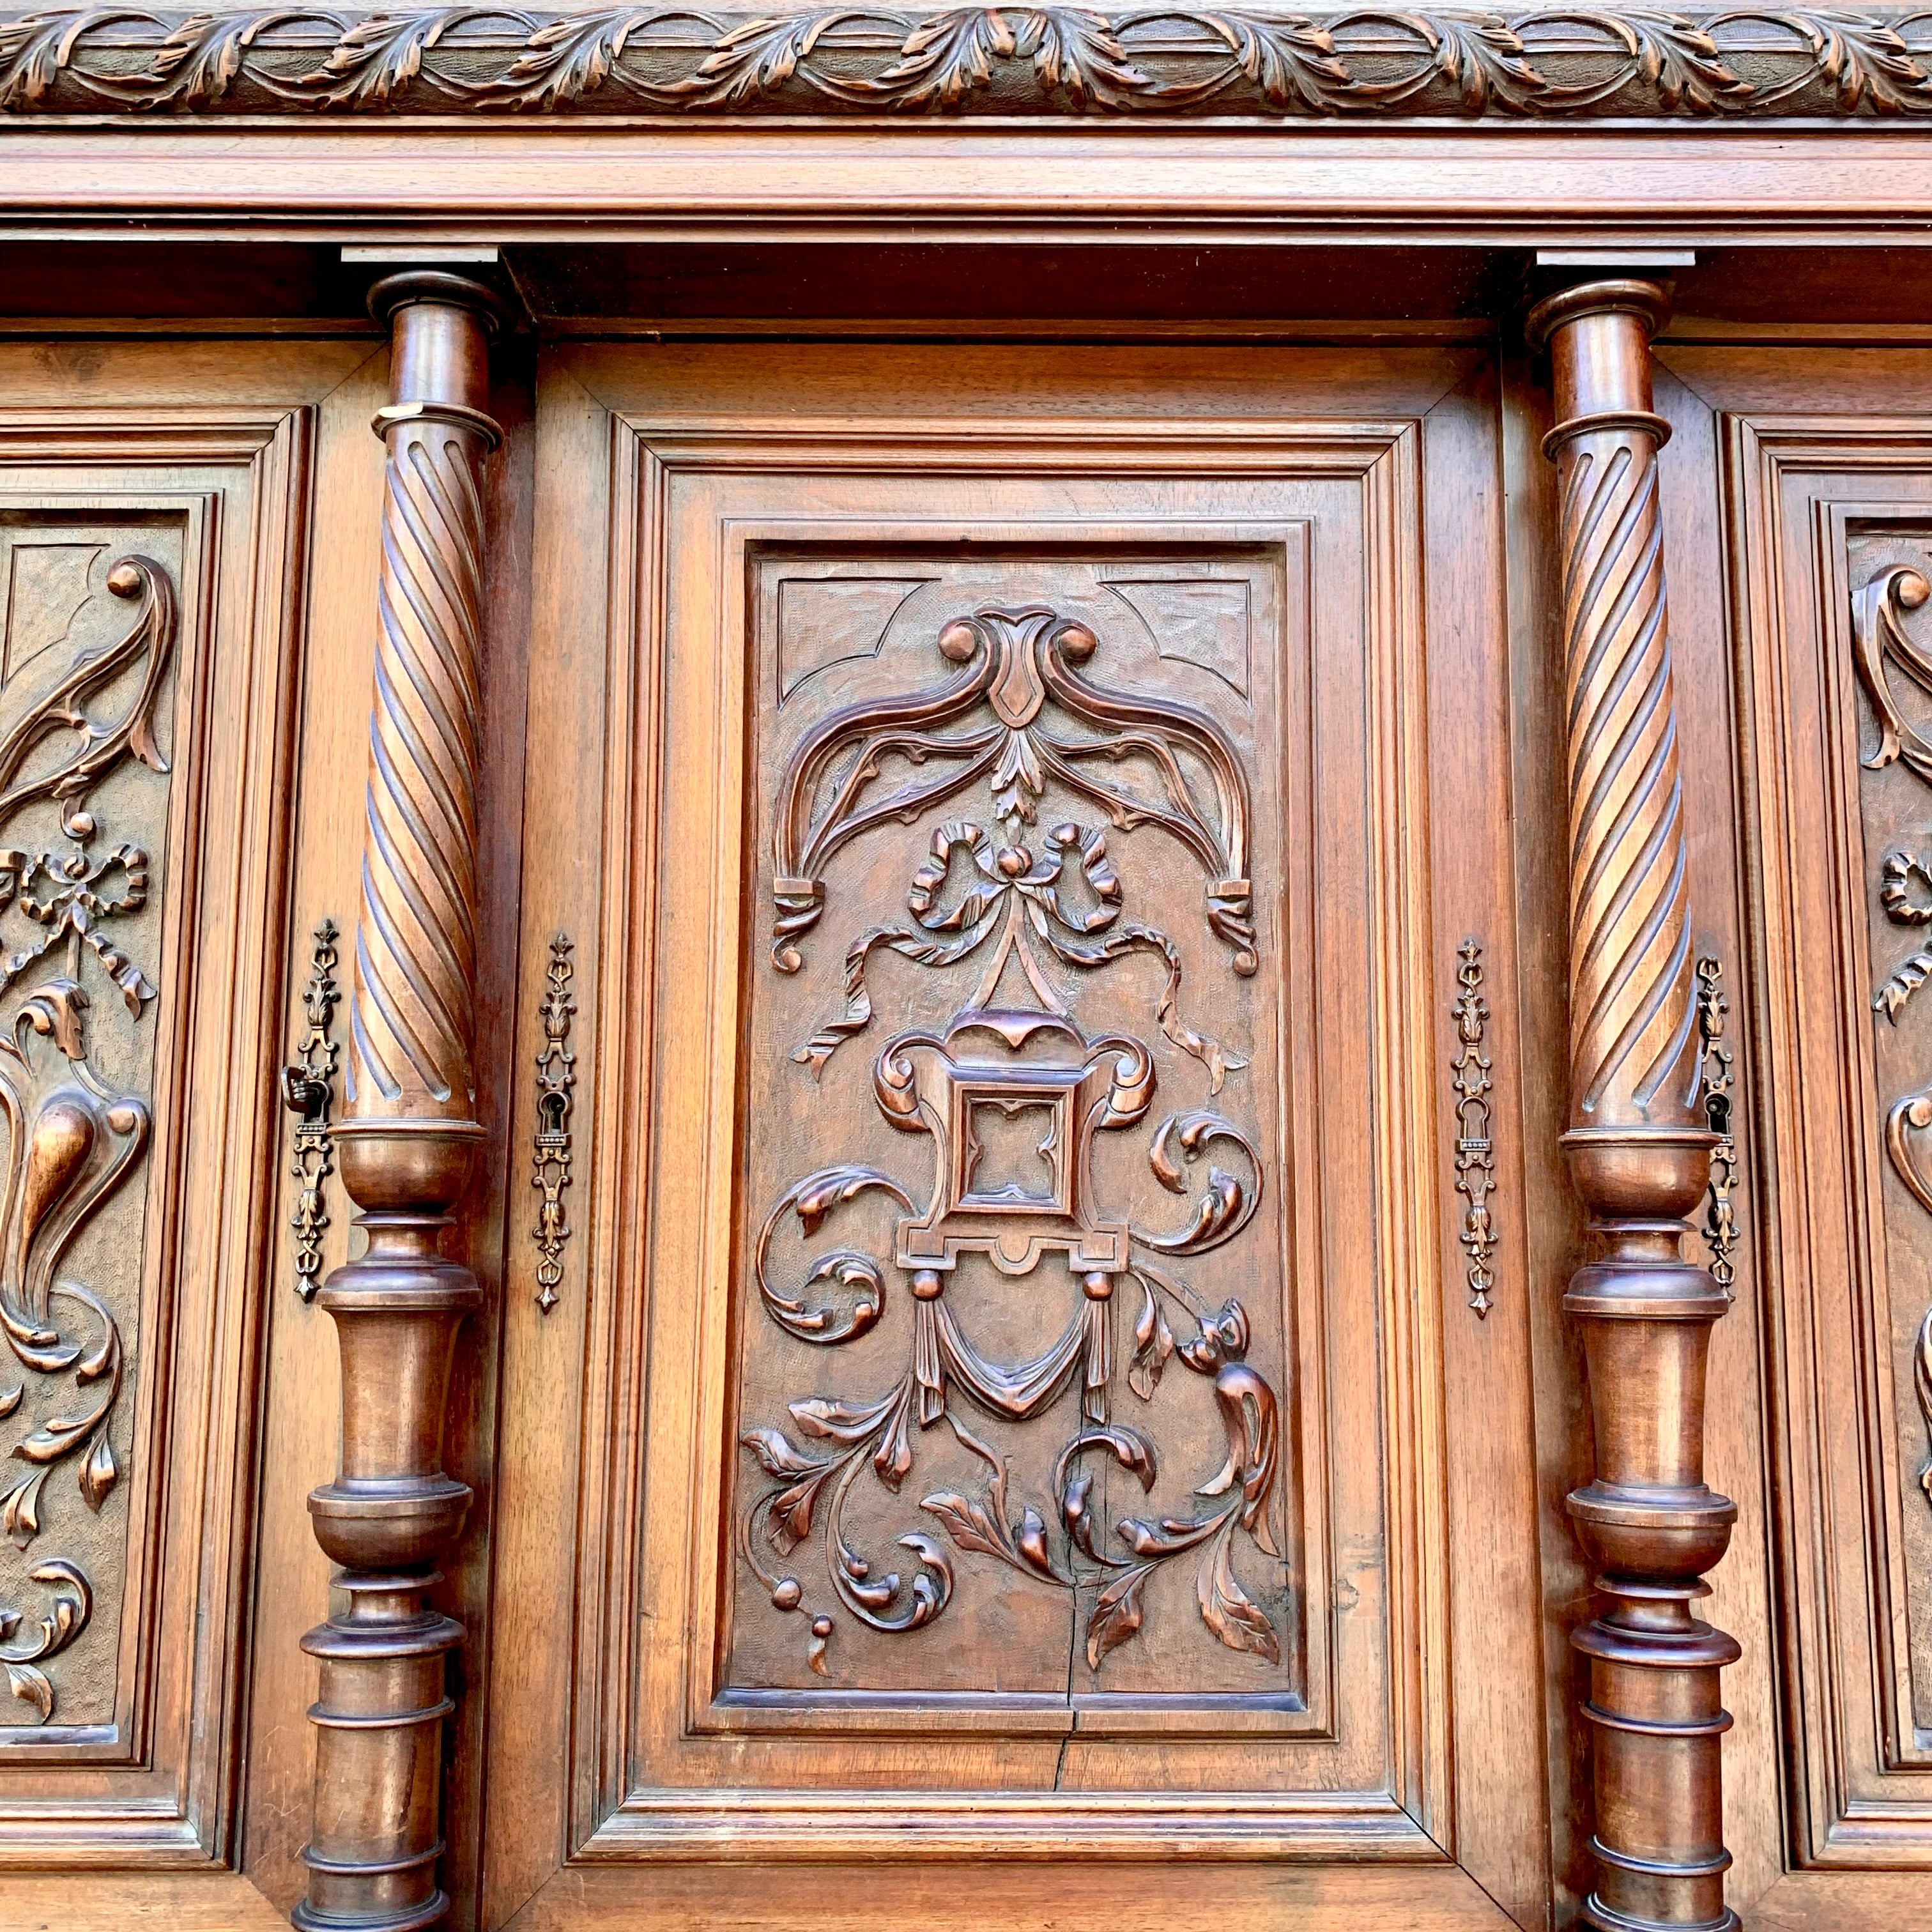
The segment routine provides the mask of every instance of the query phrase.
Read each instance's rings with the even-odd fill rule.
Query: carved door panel
[[[248,1612],[256,1353],[280,1151],[272,1078],[280,1031],[283,855],[292,776],[292,686],[316,399],[362,358],[355,346],[280,362],[235,350],[218,389],[184,357],[156,350],[8,350],[0,436],[0,1862],[130,1869],[204,1873],[233,1859]],[[3,1882],[30,1914],[33,1881],[14,1871]],[[266,1907],[238,1886],[237,1921]]]
[[[1503,1921],[1469,1875],[1539,1923],[1546,1888],[1526,1315],[1514,1208],[1491,1207],[1466,1253],[1452,1178],[1458,990],[1480,1045],[1481,946],[1508,972],[1508,856],[1452,827],[1505,819],[1486,370],[1472,352],[1242,356],[714,350],[560,355],[541,388],[523,972],[536,1237],[507,1309],[484,1888],[490,1912],[675,1913],[681,1893],[638,1866],[716,1849],[766,1865],[772,1923],[806,1908],[814,1861],[866,1860],[888,1831],[908,1865],[850,1910],[906,1910],[922,1859],[1077,1856],[1064,1896],[1101,1911],[1180,1884],[1172,1858],[1399,1861],[1358,1893],[1454,1924]],[[1007,1876],[936,1909],[961,1924],[1024,1892]],[[1228,1894],[1252,1904],[1316,1882],[1270,1865]],[[1494,1577],[1481,1602],[1451,1600],[1458,1558]],[[1498,1096],[1490,1140],[1510,1172],[1514,1112]]]
[[[1828,1868],[1932,1868],[1932,1036],[1927,1033],[1932,770],[1925,697],[1932,678],[1932,442],[1923,418],[1879,413],[1928,394],[1922,358],[1892,358],[1807,386],[1802,417],[1763,404],[1816,369],[1792,358],[1717,366],[1716,395],[1742,405],[1722,423],[1732,482],[1727,504],[1739,616],[1736,650],[1745,772],[1746,878],[1762,937],[1751,989],[1769,1358],[1775,1365],[1774,1529],[1789,1580],[1775,1604],[1792,1833],[1805,1862]]]

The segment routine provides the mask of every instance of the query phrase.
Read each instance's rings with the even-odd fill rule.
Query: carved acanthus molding
[[[681,11],[666,6],[583,10],[541,7],[513,9],[33,9],[0,16],[0,111],[11,112],[479,112],[874,114],[901,110],[1022,117],[1088,113],[1274,117],[1855,116],[1932,112],[1932,16],[1918,8],[1678,14],[1631,8],[1499,14],[1460,10],[1090,10],[1070,7],[958,7],[924,14],[817,6],[786,13]]]

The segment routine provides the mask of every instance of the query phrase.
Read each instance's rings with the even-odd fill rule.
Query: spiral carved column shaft
[[[496,306],[487,290],[452,276],[421,272],[392,278],[374,291],[371,307],[392,324],[392,404],[376,419],[387,448],[377,644],[346,1117],[336,1129],[344,1185],[359,1208],[367,1252],[332,1274],[316,1299],[336,1322],[344,1376],[340,1472],[309,1499],[317,1540],[334,1562],[341,1608],[303,1640],[320,1666],[308,1894],[293,1918],[310,1932],[404,1932],[438,1922],[448,1903],[436,1880],[446,1656],[464,1633],[428,1603],[436,1558],[461,1530],[470,1492],[442,1471],[444,1412],[455,1330],[482,1298],[471,1271],[439,1250],[478,1149],[472,1063],[477,909],[477,812],[484,468],[499,433],[488,415],[488,342]]]
[[[1652,410],[1648,343],[1666,313],[1664,290],[1642,280],[1601,280],[1572,288],[1544,302],[1528,318],[1532,341],[1551,350],[1557,420],[1545,446],[1559,470],[1570,835],[1571,1112],[1564,1149],[1589,1216],[1596,1258],[1574,1275],[1564,1304],[1582,1330],[1595,1435],[1596,1476],[1568,1501],[1606,1604],[1574,1640],[1590,1666],[1587,1718],[1594,1733],[1596,1880],[1582,1917],[1604,1932],[1726,1932],[1738,1922],[1724,1903],[1720,1767],[1720,1668],[1739,1654],[1736,1642],[1693,1614],[1727,1544],[1736,1509],[1703,1481],[1705,1382],[1710,1327],[1727,1304],[1709,1274],[1684,1260],[1680,1240],[1707,1184],[1711,1136],[1696,1102],[1700,1067],[1655,458],[1669,428]]]

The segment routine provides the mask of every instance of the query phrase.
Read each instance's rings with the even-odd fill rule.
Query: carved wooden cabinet
[[[562,13],[41,12],[0,17],[0,1925],[300,1926],[307,1932],[1308,1928],[1820,1932],[1917,1923],[1932,1907],[1932,38],[1916,13],[1661,15]]]
[[[1448,901],[1430,850],[1432,822],[1500,814],[1508,763],[1493,597],[1452,617],[1432,664],[1425,559],[1492,579],[1501,537],[1494,491],[1467,493],[1446,452],[1495,453],[1481,352],[787,352],[784,420],[752,406],[768,352],[560,353],[540,380],[531,741],[578,743],[580,757],[532,762],[524,836],[526,934],[574,933],[581,1145],[588,1151],[561,1305],[511,1325],[504,1403],[542,1420],[544,1448],[502,1472],[498,1519],[526,1582],[496,1613],[512,1760],[568,1732],[580,1768],[544,1791],[494,1780],[506,1840],[541,1806],[612,1876],[730,1838],[769,1856],[859,1857],[886,1826],[915,1852],[1078,1855],[1102,1874],[1146,1855],[1150,1828],[1246,1861],[1310,1850],[1441,1867],[1457,1812],[1456,1753],[1486,1798],[1463,1855],[1498,1887],[1535,1883],[1534,1566],[1465,1631],[1449,1586],[1460,1550],[1529,1549],[1534,1504],[1527,1432],[1498,1444],[1478,1412],[1507,1387],[1528,1408],[1522,1300],[1491,1327],[1469,1318],[1439,1153],[1452,1116],[1438,1052],[1465,918],[1505,879],[1470,854]],[[1497,1459],[1478,1478],[1448,1446],[1444,1412]],[[1458,1719],[1518,1736],[1510,1755],[1458,1738]],[[1439,757],[1448,730],[1487,737],[1486,758]],[[559,1399],[558,1363],[588,1356],[581,1391]],[[526,944],[524,1008],[535,1013],[543,962]],[[577,1522],[544,1502],[561,1484],[584,1498]]]

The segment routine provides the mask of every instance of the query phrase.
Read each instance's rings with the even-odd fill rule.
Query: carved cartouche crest
[[[944,626],[936,646],[956,674],[928,690],[848,706],[806,734],[791,758],[776,799],[774,967],[790,974],[826,908],[824,871],[840,848],[895,824],[908,826],[982,783],[988,811],[933,830],[904,892],[911,921],[860,932],[844,956],[845,1007],[793,1057],[820,1078],[841,1045],[872,1023],[866,962],[882,946],[926,970],[974,969],[949,1022],[895,1033],[872,1062],[872,1099],[884,1121],[928,1150],[930,1166],[915,1180],[855,1163],[822,1168],[791,1184],[766,1216],[753,1250],[756,1284],[766,1316],[797,1340],[838,1346],[888,1320],[890,1280],[910,1304],[906,1366],[896,1384],[856,1402],[814,1396],[789,1405],[805,1444],[767,1426],[741,1438],[771,1480],[740,1518],[740,1549],[778,1610],[808,1618],[808,1662],[824,1675],[838,1610],[875,1631],[910,1632],[940,1617],[956,1592],[953,1550],[993,1556],[1034,1582],[1088,1594],[1085,1649],[1090,1669],[1142,1627],[1143,1585],[1159,1564],[1195,1552],[1202,1619],[1225,1645],[1279,1663],[1276,1625],[1235,1576],[1237,1535],[1270,1557],[1281,1421],[1274,1388],[1247,1363],[1250,1319],[1238,1300],[1210,1310],[1173,1269],[1238,1238],[1254,1216],[1263,1186],[1261,1153],[1236,1123],[1208,1106],[1170,1112],[1153,1126],[1146,1157],[1155,1182],[1189,1204],[1174,1226],[1144,1228],[1112,1208],[1093,1172],[1097,1138],[1142,1130],[1153,1111],[1157,1071],[1148,1042],[1129,1033],[1089,1034],[1055,980],[1065,968],[1085,976],[1135,952],[1160,960],[1166,979],[1149,1018],[1200,1069],[1210,1098],[1247,1061],[1181,1020],[1181,955],[1169,935],[1126,916],[1128,896],[1100,826],[1040,821],[1049,786],[1096,806],[1117,833],[1157,827],[1203,875],[1204,922],[1244,976],[1258,964],[1250,906],[1248,780],[1232,745],[1213,720],[1172,701],[1108,690],[1083,674],[1100,646],[1094,632],[1048,610],[983,610]],[[1114,1298],[1129,1286],[1139,1292],[1127,1387],[1148,1404],[1172,1357],[1211,1382],[1227,1444],[1224,1464],[1196,1489],[1201,1507],[1183,1517],[1108,1515],[1090,1459],[1110,1460],[1150,1492],[1160,1466],[1156,1442],[1115,1414]],[[916,1568],[878,1574],[846,1525],[846,1499],[866,1472],[895,1496],[915,1470],[919,1432],[942,1425],[986,1471],[982,1495],[935,1491],[919,1502],[948,1539],[914,1529],[898,1538]],[[972,1300],[954,1286],[966,1256],[1011,1280],[1064,1265],[1081,1291],[1067,1326],[1035,1359],[994,1360],[971,1338]],[[968,1426],[972,1413],[1026,1424],[1071,1396],[1078,1404],[1044,1508],[1010,1498],[1008,1460]],[[900,1209],[889,1262],[849,1245],[819,1255],[798,1280],[778,1258],[785,1228],[808,1238],[854,1200],[882,1195]],[[1020,1121],[1038,1159],[1021,1179],[988,1172],[985,1136],[1000,1121]],[[832,1604],[818,1609],[786,1560],[822,1535]],[[1234,1156],[1195,1192],[1192,1171],[1216,1148]],[[1195,1331],[1177,1350],[1170,1311]]]

